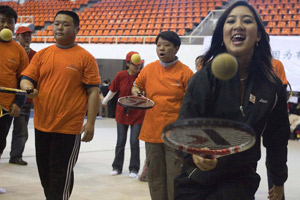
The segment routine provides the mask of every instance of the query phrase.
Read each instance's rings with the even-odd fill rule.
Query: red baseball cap
[[[134,51],[129,51],[131,52],[127,53],[126,58],[126,62],[131,62],[131,59],[132,55],[136,54],[140,54],[139,53]],[[136,64],[140,64],[144,62],[142,59],[139,63]]]
[[[16,34],[20,34],[23,33],[28,32],[32,33],[32,31],[29,27],[23,26],[22,26],[18,28],[16,32]]]

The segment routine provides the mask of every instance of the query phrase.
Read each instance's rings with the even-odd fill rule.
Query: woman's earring
[[[258,40],[256,43],[256,46],[260,46],[258,44]]]
[[[221,46],[224,46],[224,42],[223,43],[222,41]]]

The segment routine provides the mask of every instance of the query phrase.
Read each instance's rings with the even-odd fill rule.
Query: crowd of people
[[[172,31],[163,31],[158,34],[155,41],[158,60],[147,64],[142,70],[143,60],[136,63],[131,60],[132,56],[139,53],[135,51],[128,52],[125,57],[126,69],[117,73],[112,82],[105,80],[100,88],[101,82],[97,63],[94,57],[74,41],[79,30],[80,22],[78,15],[72,11],[58,11],[54,17],[53,32],[56,43],[37,52],[30,48],[32,30],[27,27],[19,27],[16,32],[16,40],[4,41],[0,39],[0,71],[1,75],[0,86],[31,91],[27,96],[0,93],[0,106],[11,113],[0,118],[0,159],[6,145],[6,139],[13,121],[12,141],[9,164],[27,165],[22,156],[28,135],[27,126],[32,106],[34,105],[34,119],[36,159],[40,181],[47,200],[66,200],[71,196],[74,180],[73,169],[79,155],[81,141],[88,142],[92,140],[95,132],[95,123],[100,104],[105,111],[109,101],[114,97],[137,96],[142,94],[155,102],[155,106],[149,110],[127,109],[118,104],[116,108],[117,139],[111,175],[115,176],[122,173],[128,128],[130,128],[130,148],[129,177],[137,178],[140,170],[140,140],[145,142],[146,157],[143,173],[146,173],[150,194],[152,200],[207,200],[253,200],[260,183],[260,176],[256,171],[258,162],[261,156],[261,138],[267,150],[266,159],[269,187],[268,200],[284,200],[284,184],[288,178],[287,155],[287,147],[290,131],[286,100],[286,88],[287,82],[282,64],[277,60],[272,58],[269,37],[259,16],[255,9],[245,1],[236,1],[229,6],[220,17],[214,30],[210,47],[206,52],[195,59],[196,74],[176,56],[181,46],[180,36]],[[178,120],[207,117],[229,119],[247,124],[256,131],[256,144],[248,150],[234,155],[217,158],[203,157],[177,151],[164,143],[161,137],[162,130],[165,126]],[[213,58],[224,52],[231,53],[238,61],[238,72],[231,80],[218,80],[210,69]],[[8,27],[13,33],[18,14],[9,6],[0,6],[0,30]],[[5,192],[5,188],[0,188],[0,194]],[[21,116],[20,112],[27,114]],[[14,60],[13,64],[8,60]]]

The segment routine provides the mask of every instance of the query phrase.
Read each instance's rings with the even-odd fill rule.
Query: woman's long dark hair
[[[223,42],[223,28],[227,17],[234,8],[238,6],[244,6],[248,8],[253,14],[257,24],[259,34],[260,32],[261,38],[259,42],[258,41],[258,46],[255,46],[253,54],[251,61],[252,63],[250,71],[254,71],[263,75],[273,82],[274,78],[273,66],[271,61],[272,59],[271,48],[269,42],[269,37],[265,30],[264,26],[260,17],[254,8],[245,1],[237,1],[228,7],[221,16],[218,21],[212,37],[211,45],[208,51],[205,53],[201,63],[203,65],[205,64],[219,54],[227,51],[225,46]]]

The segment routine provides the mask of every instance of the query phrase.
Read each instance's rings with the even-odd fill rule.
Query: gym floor
[[[124,167],[122,175],[116,176],[108,175],[112,169],[111,166],[114,156],[114,150],[116,142],[116,124],[115,119],[109,118],[99,118],[96,122],[96,126],[94,139],[89,143],[82,143],[78,161],[74,170],[75,174],[75,181],[73,191],[70,200],[97,200],[101,199],[106,200],[151,200],[147,183],[141,182],[135,178],[130,178],[128,167],[130,155],[130,151],[128,141],[126,146]],[[28,125],[29,133],[29,138],[26,144],[25,150],[23,155],[23,159],[28,162],[28,166],[21,166],[8,164],[11,138],[11,131],[7,139],[7,146],[0,161],[0,186],[7,190],[6,194],[0,194],[0,200],[38,200],[45,199],[39,179],[35,160],[34,135],[33,121],[31,117]],[[286,200],[298,200],[299,196],[298,192],[299,188],[298,182],[300,177],[300,158],[300,142],[293,140],[289,140],[289,154],[288,159],[289,177],[285,185]],[[259,163],[258,168],[258,172],[261,177],[261,183],[256,195],[256,200],[263,200],[267,199],[267,182],[265,164],[265,152],[263,147],[262,158]],[[140,147],[141,169],[142,169],[145,157],[145,153],[144,142],[140,142]]]

